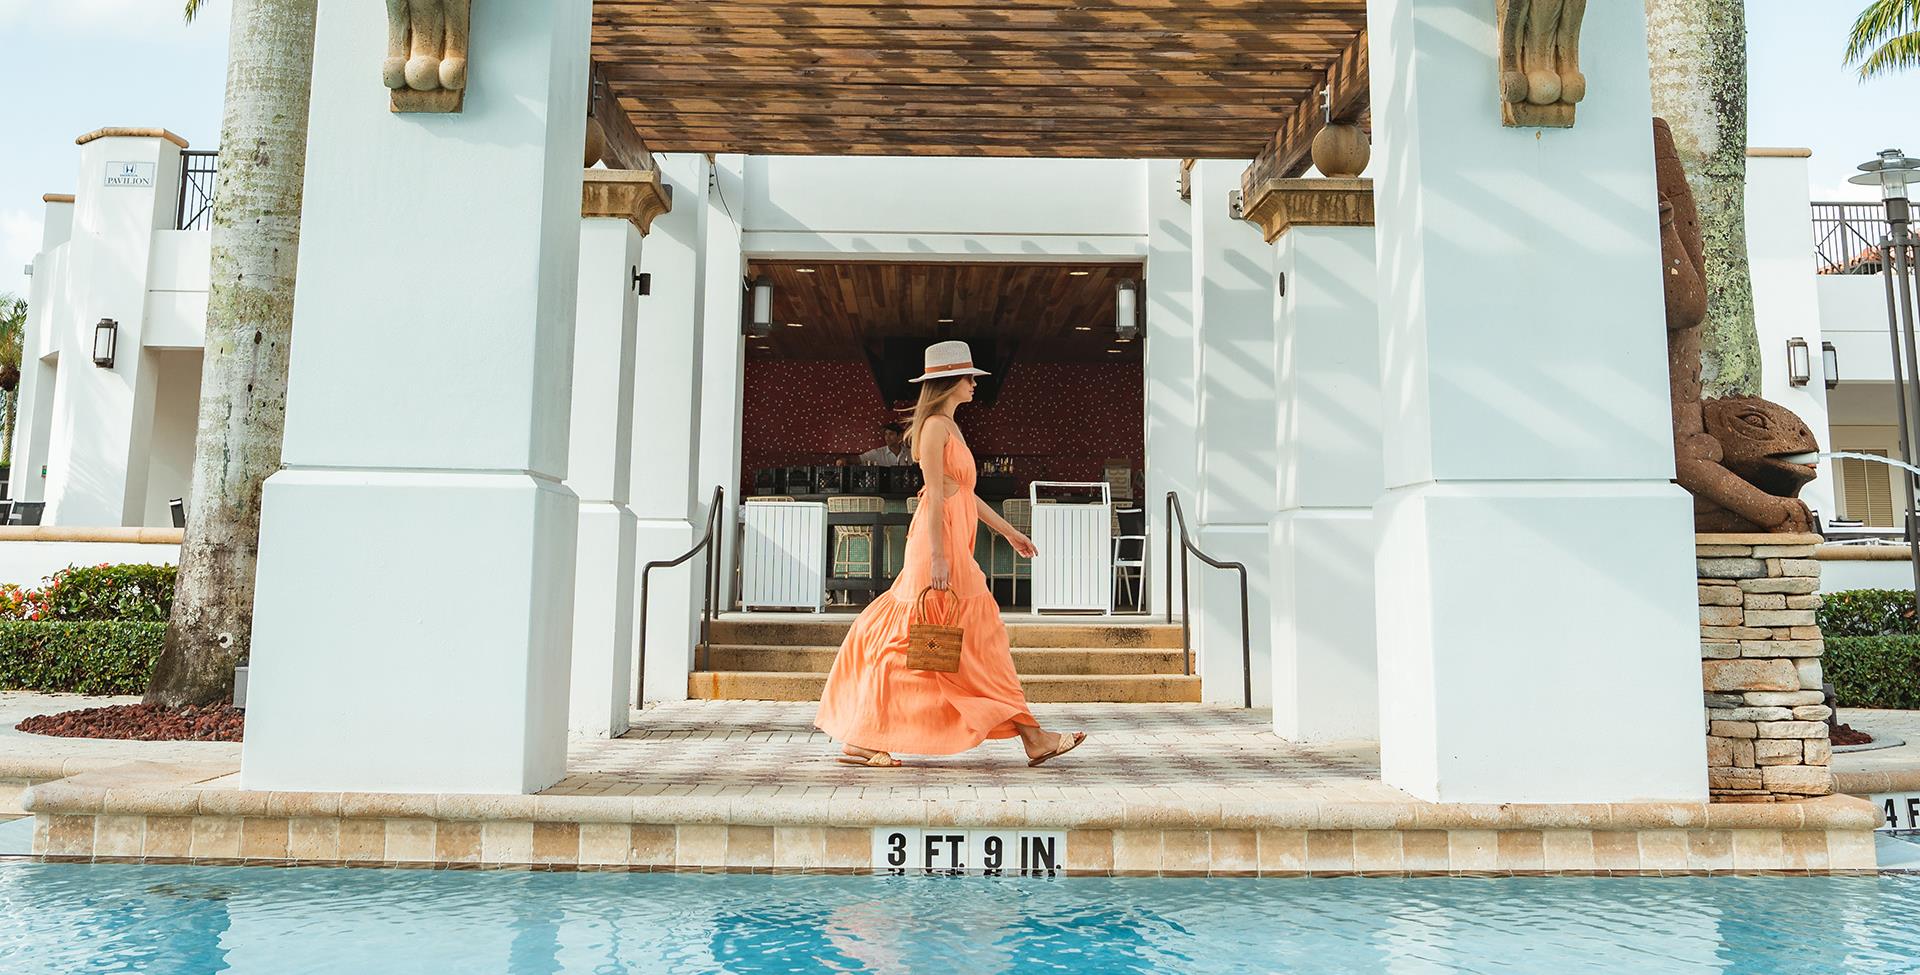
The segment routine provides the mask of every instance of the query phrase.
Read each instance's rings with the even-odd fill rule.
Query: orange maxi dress
[[[974,457],[956,433],[948,438],[944,449],[945,477],[959,489],[943,503],[925,491],[909,528],[903,569],[892,585],[860,614],[842,643],[825,686],[815,725],[841,742],[877,751],[925,755],[953,754],[972,748],[986,739],[1016,737],[1015,723],[1035,725],[1016,673],[1001,612],[974,557],[978,517],[973,489],[976,481]],[[951,592],[928,594],[928,609],[940,622],[956,622],[965,629],[957,673],[914,671],[905,666],[908,630],[916,598],[929,584],[933,556],[927,522],[934,518],[944,518]]]

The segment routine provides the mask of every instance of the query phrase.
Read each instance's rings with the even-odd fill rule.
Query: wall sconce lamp
[[[1116,333],[1119,338],[1129,340],[1136,338],[1140,332],[1137,303],[1138,287],[1134,281],[1124,280],[1116,284]]]
[[[751,297],[748,333],[751,337],[762,338],[769,336],[772,330],[772,316],[771,311],[773,288],[770,278],[762,276],[753,280],[750,286]]]
[[[1788,358],[1787,362],[1789,383],[1793,386],[1798,387],[1807,385],[1810,379],[1810,346],[1804,338],[1795,337],[1788,340],[1787,345]]]
[[[118,322],[104,317],[96,325],[93,344],[93,361],[96,366],[110,370],[115,366],[116,357]]]
[[[1823,341],[1821,347],[1823,362],[1823,372],[1825,387],[1829,389],[1834,389],[1839,385],[1840,377],[1837,350],[1833,343]]]

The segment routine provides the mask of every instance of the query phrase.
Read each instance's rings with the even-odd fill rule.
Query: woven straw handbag
[[[934,621],[927,608],[928,595],[933,589],[929,587],[922,590],[916,600],[909,625],[906,667],[911,669],[954,674],[958,671],[964,628]],[[950,610],[952,595],[948,594],[948,605]]]

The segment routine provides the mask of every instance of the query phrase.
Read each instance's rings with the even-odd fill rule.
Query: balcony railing
[[[201,151],[187,150],[181,152],[180,184],[176,212],[175,228],[182,230],[211,230],[214,197],[218,179],[218,151]]]
[[[1816,274],[1879,274],[1881,269],[1881,241],[1890,232],[1881,203],[1816,202],[1811,204]]]

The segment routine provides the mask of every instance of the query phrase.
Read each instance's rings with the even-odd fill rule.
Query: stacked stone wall
[[[1824,643],[1816,621],[1820,565],[1813,557],[1818,535],[1701,535],[1696,536],[1703,684],[1705,694],[1710,792],[1715,801],[1770,801],[1831,794],[1829,708],[1825,703],[1821,665]]]

